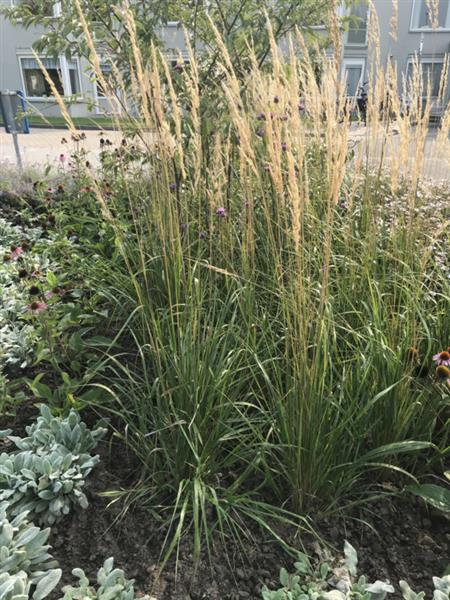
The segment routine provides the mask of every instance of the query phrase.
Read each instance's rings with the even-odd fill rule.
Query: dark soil
[[[165,529],[152,515],[150,509],[136,508],[123,515],[120,501],[107,507],[112,498],[100,496],[102,492],[127,488],[139,472],[132,456],[120,445],[103,442],[98,449],[102,459],[87,483],[86,490],[90,503],[87,511],[76,511],[52,529],[50,541],[53,547],[52,553],[63,569],[63,584],[73,583],[72,568],[81,566],[92,581],[106,558],[114,556],[116,566],[124,569],[128,578],[136,578],[136,589],[159,600],[219,600],[260,599],[262,583],[276,590],[280,566],[292,569],[293,561],[278,544],[249,523],[253,541],[244,541],[242,548],[230,542],[225,550],[220,544],[213,548],[211,562],[205,555],[195,569],[188,534],[180,546],[176,575],[174,557],[161,573],[161,550],[165,536]],[[414,590],[431,592],[433,576],[442,576],[450,563],[450,522],[437,512],[429,511],[421,502],[410,497],[398,497],[373,504],[365,513],[355,514],[353,518],[324,520],[317,525],[322,538],[340,553],[346,538],[354,545],[359,555],[359,573],[367,575],[371,580],[379,579],[388,580],[396,586],[400,579],[406,579]],[[0,418],[0,428],[10,427],[20,434],[35,412],[31,406],[24,404],[16,417]],[[313,539],[301,538],[302,543],[314,557],[317,546]],[[289,542],[300,549],[300,540],[295,538],[295,532],[283,530]]]

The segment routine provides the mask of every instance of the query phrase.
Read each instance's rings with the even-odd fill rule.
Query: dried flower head
[[[406,361],[409,363],[415,364],[419,362],[419,353],[416,347],[411,347],[407,350],[406,355]]]
[[[29,295],[32,296],[36,296],[40,294],[40,290],[38,286],[32,285],[29,290]]]
[[[441,365],[437,367],[435,372],[436,374],[437,379],[442,381],[443,380],[447,381],[450,380],[450,368],[446,366]]]

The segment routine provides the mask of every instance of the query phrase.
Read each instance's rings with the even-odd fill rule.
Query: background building
[[[433,29],[426,0],[398,0],[398,28],[396,41],[391,35],[392,0],[374,0],[380,28],[381,60],[384,66],[391,60],[397,64],[399,75],[399,86],[401,90],[403,78],[411,71],[414,58],[419,57],[425,79],[430,81],[432,96],[437,96],[441,76],[446,55],[450,52],[450,0],[439,0],[438,27]],[[13,25],[0,14],[0,90],[23,90],[31,107],[39,114],[46,116],[59,115],[59,110],[31,49],[34,43],[45,31],[40,27],[25,29],[19,25]],[[43,56],[42,60],[58,91],[71,99],[69,111],[73,116],[88,116],[102,113],[108,106],[100,86],[95,83],[86,60],[74,57],[70,60],[63,56],[55,60]],[[343,36],[343,74],[346,78],[348,94],[354,96],[368,76],[368,8],[365,0],[359,0],[348,10],[341,9],[341,16],[350,16],[349,25]],[[170,24],[160,32],[169,51],[175,52],[184,50],[183,34],[176,24]],[[0,0],[0,7],[6,7],[21,0]],[[52,9],[57,19],[60,7],[57,2]],[[106,73],[110,68],[106,60],[102,67]],[[450,90],[446,91],[446,102],[450,97]]]

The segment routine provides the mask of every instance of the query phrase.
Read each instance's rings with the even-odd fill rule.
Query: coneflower
[[[18,273],[19,278],[23,279],[27,277],[28,275],[28,273],[26,269],[20,269]]]
[[[450,366],[450,352],[446,350],[443,351],[437,354],[432,357],[433,361],[439,366],[443,366],[448,367]]]
[[[29,288],[29,295],[32,296],[38,296],[40,293],[40,288],[37,286],[34,285]]]
[[[442,365],[441,365],[436,368],[435,374],[436,373],[437,380],[450,382],[450,368],[446,366]]]
[[[29,305],[29,309],[34,313],[40,313],[44,311],[48,308],[48,306],[45,302],[39,301],[34,301]]]
[[[19,246],[11,246],[11,259],[15,261],[23,254],[23,248]]]

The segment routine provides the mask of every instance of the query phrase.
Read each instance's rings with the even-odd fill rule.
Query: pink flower
[[[450,367],[450,352],[448,351],[442,351],[432,357],[433,361],[439,366],[443,366]]]
[[[65,154],[60,154],[59,156],[59,160],[61,164],[64,164],[66,162],[66,158]]]
[[[51,188],[51,187],[47,189],[47,193],[52,194],[55,192],[54,188]]]
[[[46,291],[44,295],[46,299],[50,299],[55,296],[55,293],[52,291]]]
[[[216,211],[216,215],[222,218],[226,217],[226,209],[223,207],[218,207]]]
[[[11,259],[15,261],[15,260],[19,260],[18,259],[23,252],[24,252],[22,247],[18,246],[11,251]]]
[[[45,302],[39,301],[34,301],[28,306],[29,310],[35,314],[37,314],[41,313],[46,310],[48,306]]]

